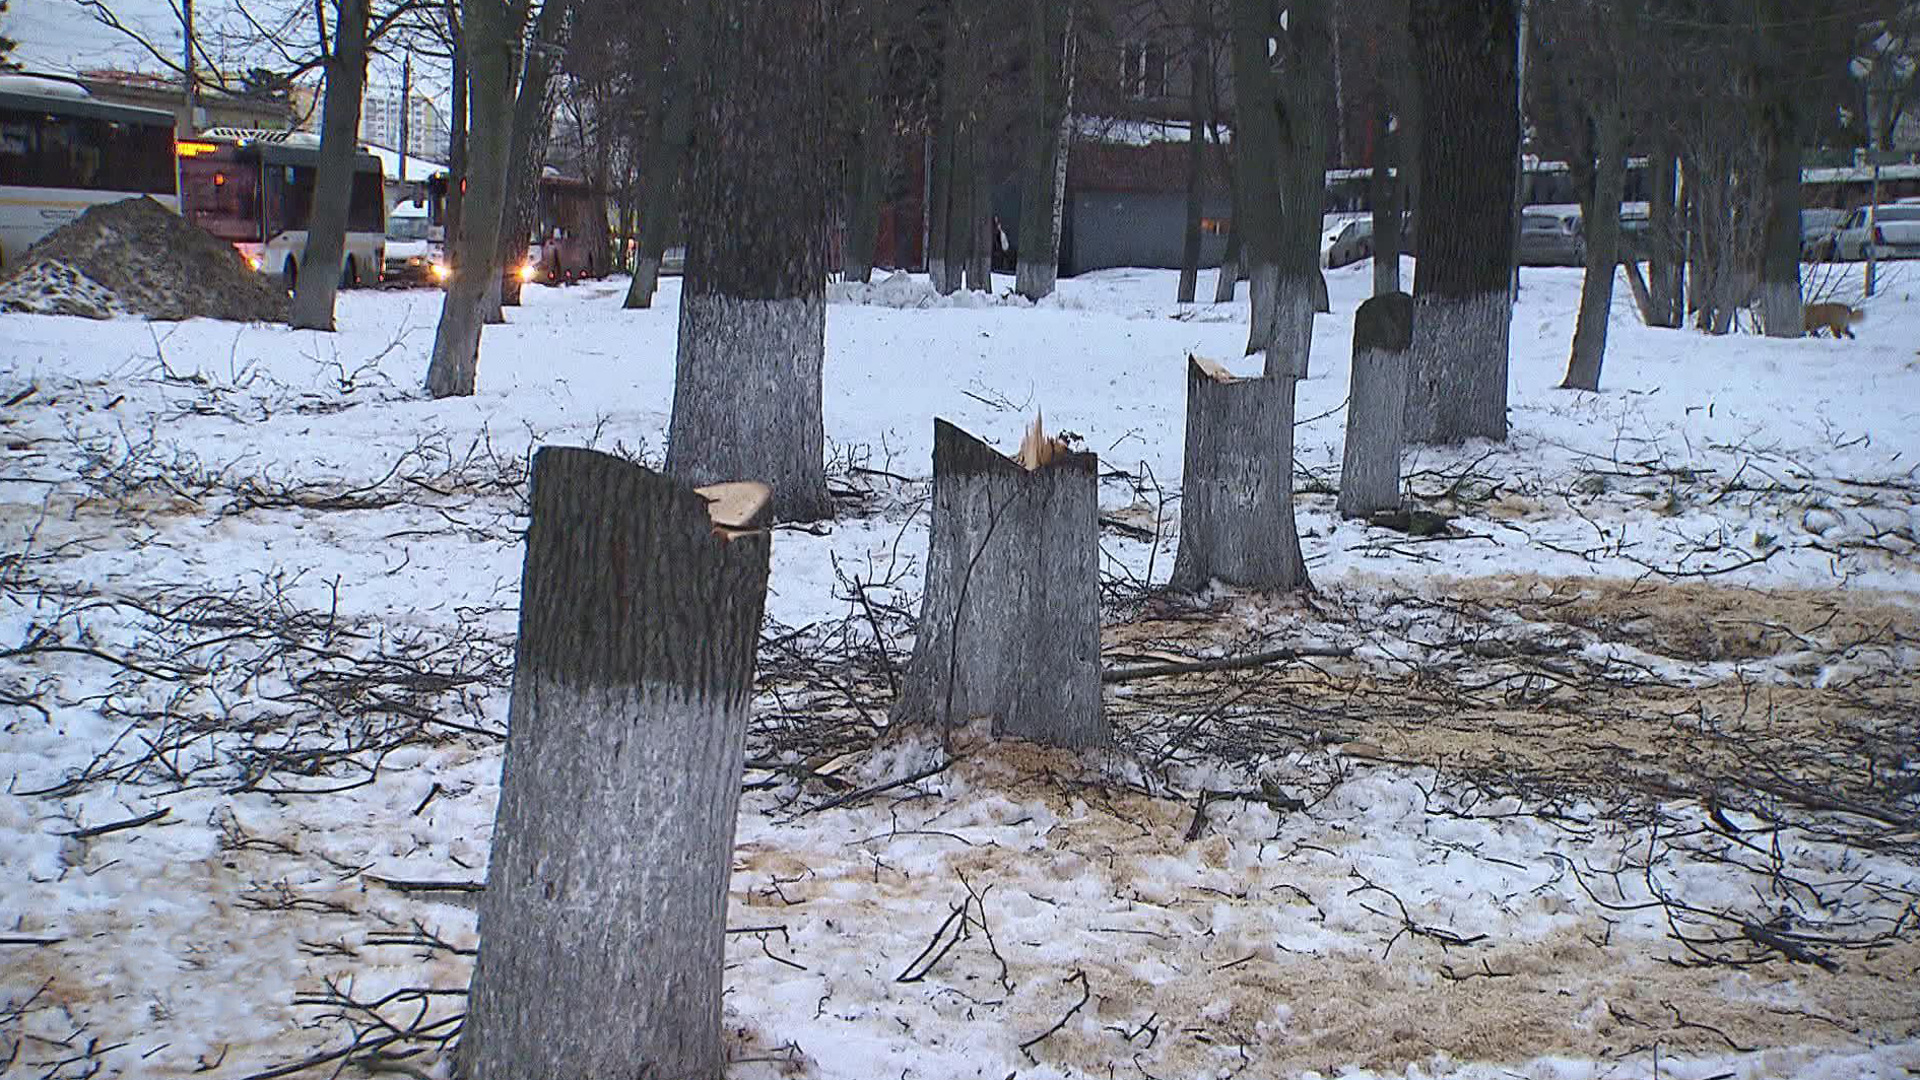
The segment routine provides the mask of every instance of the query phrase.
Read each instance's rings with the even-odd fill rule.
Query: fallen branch
[[[1308,657],[1344,658],[1354,655],[1351,647],[1304,646],[1277,649],[1250,655],[1193,661],[1171,662],[1105,670],[1100,678],[1103,684],[1174,675],[1246,669]]]

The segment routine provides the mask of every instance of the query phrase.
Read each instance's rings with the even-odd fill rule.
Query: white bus
[[[319,156],[318,138],[312,134],[215,128],[194,139],[178,141],[180,206],[185,219],[234,244],[256,269],[281,276],[290,289],[303,271]],[[362,150],[356,156],[343,261],[338,271],[343,286],[377,283],[384,264],[385,216],[382,167],[378,158]]]
[[[82,88],[56,80],[17,75],[0,75],[0,268],[13,264],[36,240],[95,205],[145,195],[177,210],[174,158],[174,117],[165,111],[119,106],[96,101]]]

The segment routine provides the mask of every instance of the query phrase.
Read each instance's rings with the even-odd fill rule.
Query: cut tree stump
[[[713,1078],[722,1075],[721,1000],[726,908],[749,696],[769,568],[771,491],[760,484],[728,484],[700,492],[617,458],[584,449],[544,447],[535,457],[509,727],[487,884],[479,906],[480,941],[459,1052],[460,1074],[470,1080],[574,1080],[581,1077]]]
[[[976,717],[991,716],[993,733],[1073,749],[1104,746],[1111,740],[1101,701],[1098,572],[1098,463],[1096,454],[1055,449],[1035,468],[1024,467],[949,423],[935,419],[932,521],[926,582],[915,647],[892,718],[895,723],[957,727]]]
[[[1350,393],[1337,510],[1345,518],[1366,518],[1376,513],[1400,507],[1400,464],[1402,455],[1414,300],[1406,293],[1394,292],[1371,297],[1360,306],[1355,322]]]
[[[1287,590],[1308,584],[1292,506],[1294,378],[1276,375],[1259,378],[1236,378],[1215,362],[1189,355],[1186,430],[1179,548],[1169,586],[1180,592],[1198,592],[1215,580],[1248,589]]]

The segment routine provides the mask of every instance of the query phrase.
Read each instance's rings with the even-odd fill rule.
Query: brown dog
[[[1850,325],[1860,323],[1865,317],[1865,312],[1841,303],[1816,303],[1803,306],[1803,331],[1816,337],[1822,328],[1829,330],[1834,338],[1845,337],[1854,338]]]

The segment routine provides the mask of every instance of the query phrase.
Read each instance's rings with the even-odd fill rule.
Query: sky
[[[128,36],[104,25],[76,0],[13,0],[0,20],[0,32],[19,43],[13,57],[28,70],[65,73],[102,68],[119,68],[158,73],[165,70],[158,59]],[[181,24],[168,0],[109,0],[109,7],[120,21],[138,32],[170,57],[181,53]],[[447,76],[432,59],[416,56],[413,72],[416,90],[433,98],[444,108],[447,104]],[[245,25],[237,16],[237,5],[227,0],[199,0],[196,9],[198,25],[211,30],[230,25],[237,31]],[[369,67],[370,85],[399,87],[401,81],[399,57],[375,56]],[[252,63],[273,66],[274,56],[264,48],[256,53],[236,52],[226,61],[235,72]],[[258,15],[273,5],[255,2],[247,7]]]

